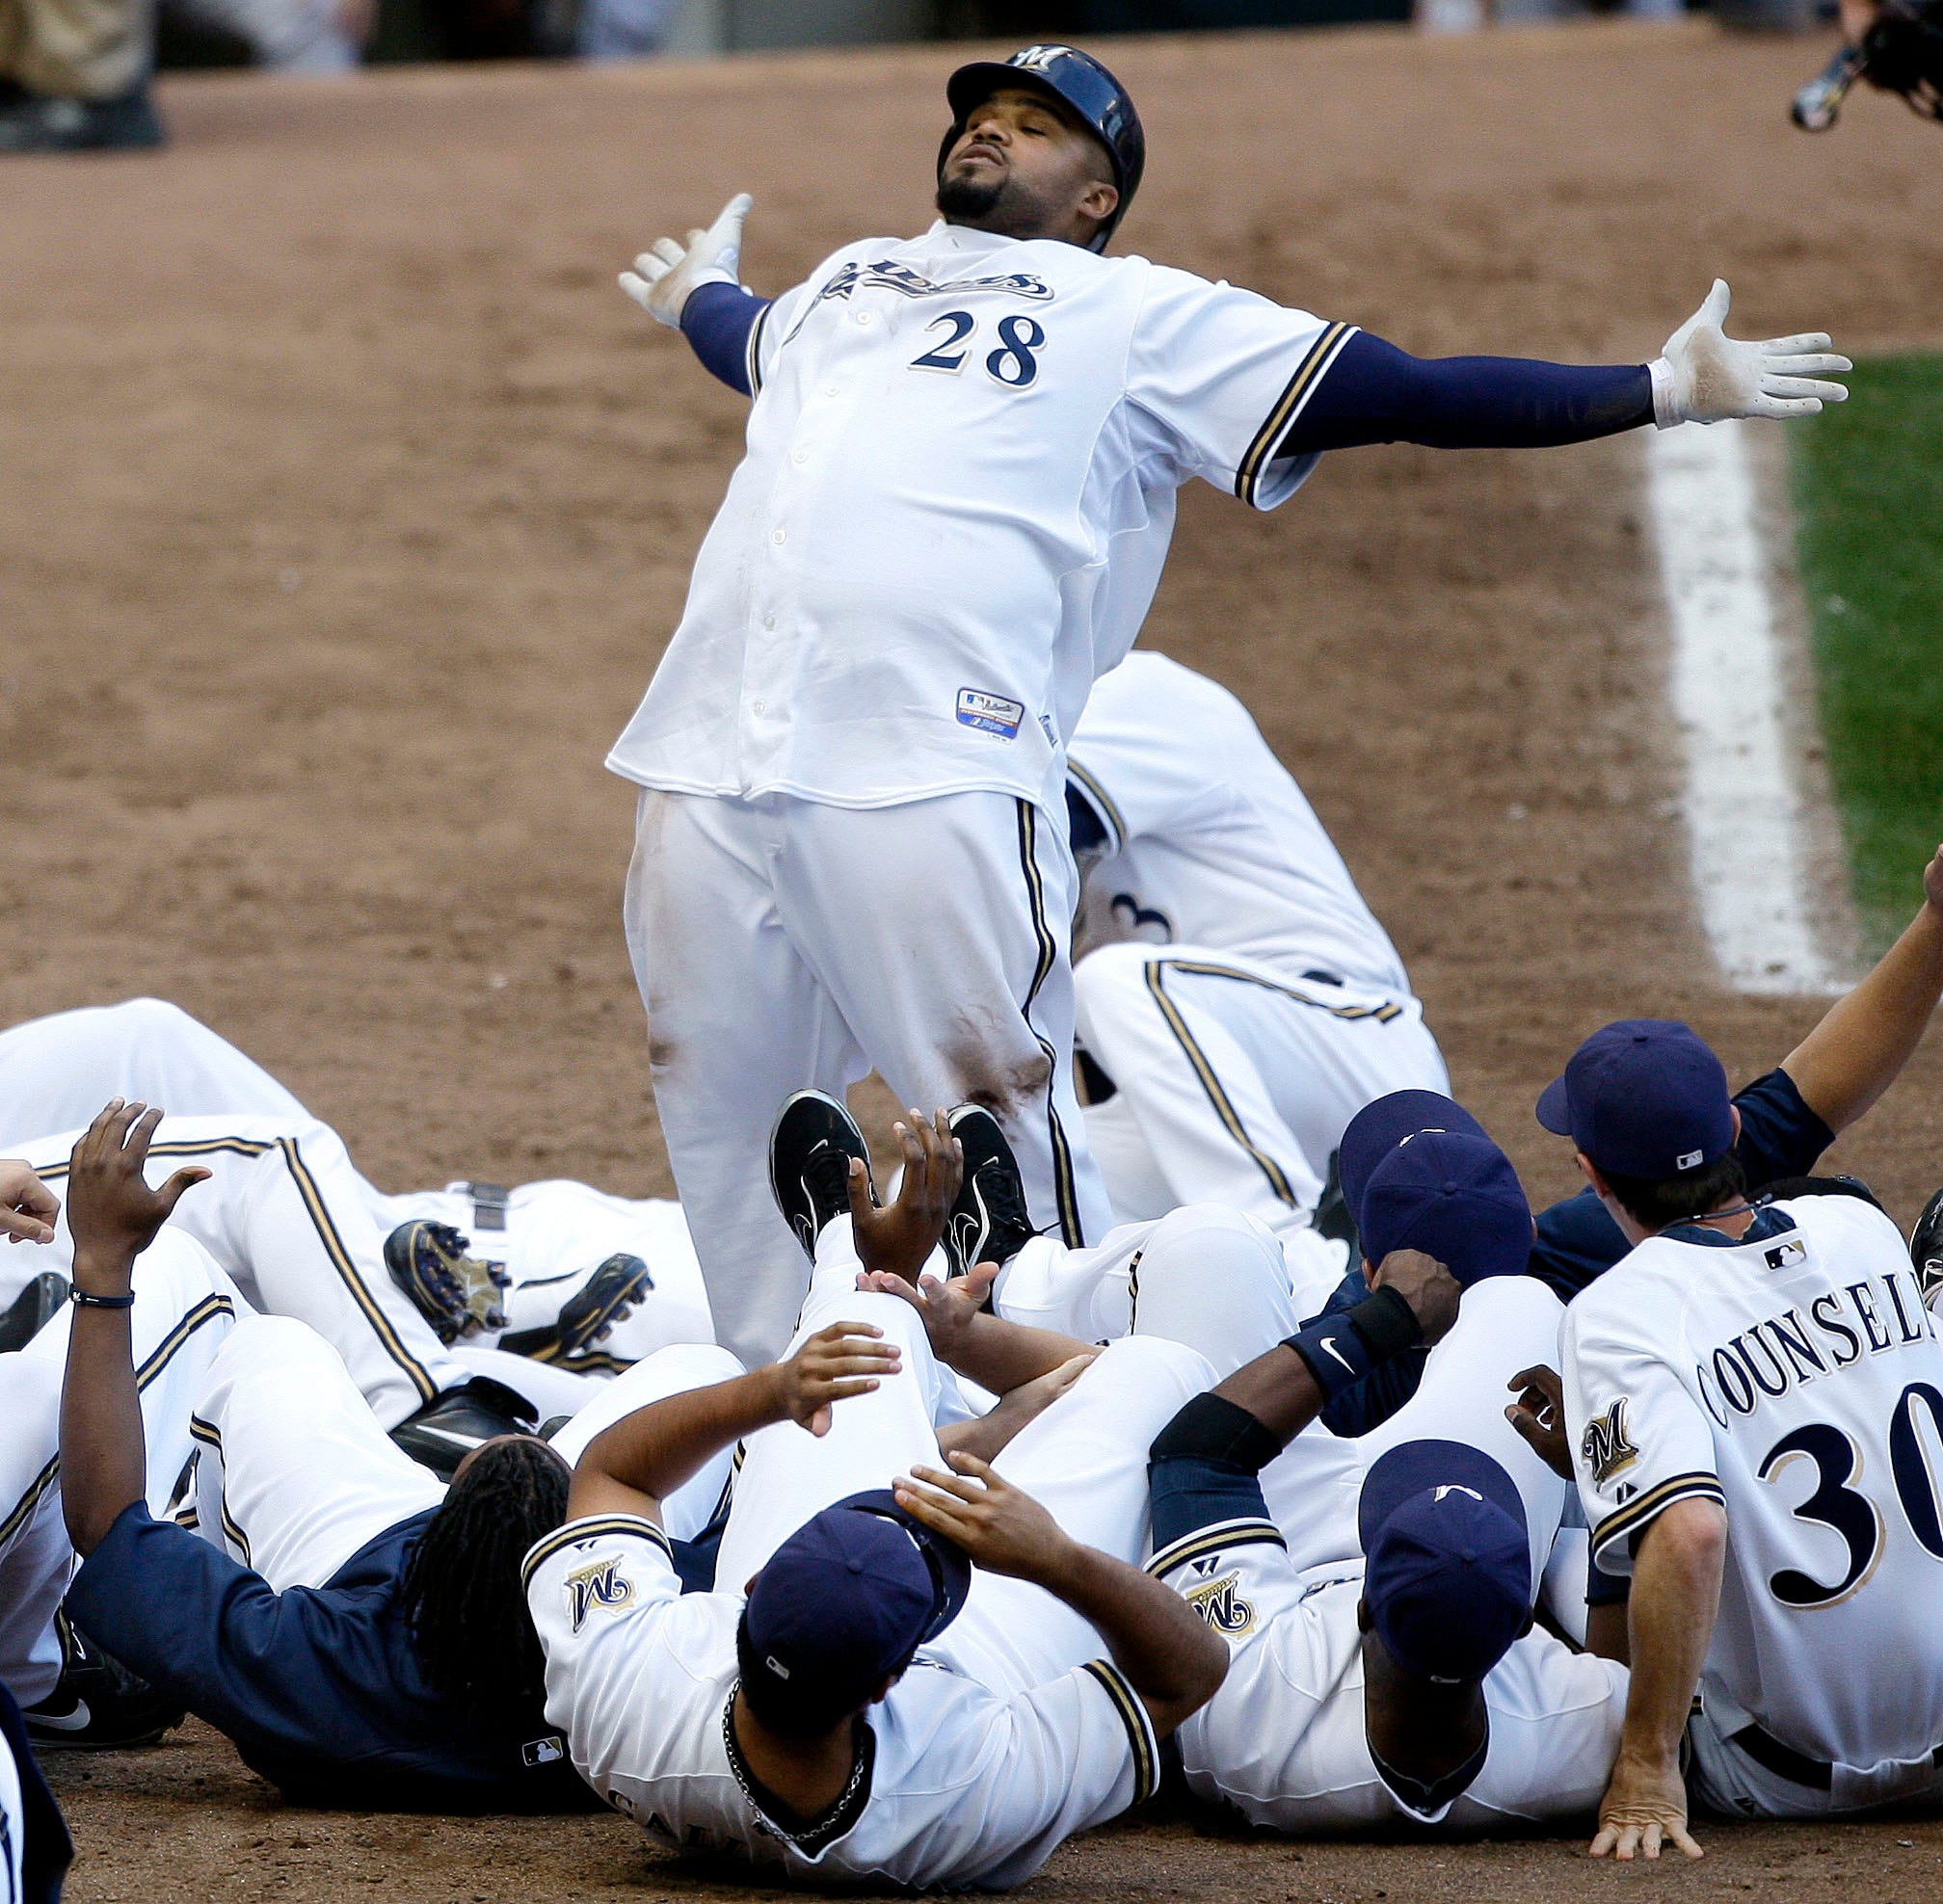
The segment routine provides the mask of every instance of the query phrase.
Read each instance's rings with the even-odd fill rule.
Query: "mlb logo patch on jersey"
[[[1805,1260],[1807,1254],[1805,1243],[1797,1239],[1784,1239],[1764,1251],[1764,1261],[1770,1269],[1778,1271],[1791,1268]]]
[[[960,725],[1008,740],[1016,737],[1027,712],[1024,705],[1016,701],[968,688],[961,688],[957,694],[956,718]]]

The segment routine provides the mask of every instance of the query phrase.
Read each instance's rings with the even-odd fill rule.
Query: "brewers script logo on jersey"
[[[608,1556],[597,1560],[568,1574],[564,1582],[570,1603],[571,1630],[577,1633],[592,1611],[598,1608],[616,1612],[631,1603],[634,1594],[634,1584],[622,1571],[618,1557]]]
[[[1638,1450],[1629,1440],[1626,1430],[1627,1399],[1619,1398],[1604,1414],[1588,1422],[1582,1442],[1582,1459],[1592,1473],[1595,1486],[1602,1487],[1637,1461]]]
[[[1239,1573],[1230,1573],[1186,1588],[1183,1598],[1211,1629],[1228,1636],[1238,1637],[1252,1631],[1255,1622],[1254,1604],[1238,1594]],[[1192,1572],[1199,1573],[1215,1564],[1211,1560],[1196,1563]]]
[[[909,267],[889,259],[868,265],[847,264],[838,271],[818,293],[817,302],[848,298],[858,286],[890,289],[911,299],[989,291],[1012,295],[1031,301],[1051,301],[1055,292],[1034,274],[1018,273],[938,283]]]

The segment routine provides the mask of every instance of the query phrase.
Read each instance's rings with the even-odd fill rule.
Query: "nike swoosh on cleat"
[[[33,1725],[66,1732],[76,1732],[86,1730],[93,1722],[92,1712],[86,1701],[81,1699],[70,1712],[59,1715],[32,1712],[26,1715]]]

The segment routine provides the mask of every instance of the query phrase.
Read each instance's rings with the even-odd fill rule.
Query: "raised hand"
[[[1565,1424],[1561,1376],[1550,1367],[1542,1364],[1519,1371],[1506,1386],[1519,1398],[1505,1409],[1506,1417],[1519,1434],[1555,1473],[1569,1483],[1575,1479]]]
[[[1784,419],[1819,413],[1824,403],[1845,401],[1848,388],[1828,378],[1853,368],[1849,358],[1832,353],[1826,333],[1805,333],[1755,342],[1728,338],[1723,330],[1732,296],[1725,281],[1717,278],[1699,309],[1668,339],[1656,370],[1656,408],[1661,423],[1716,421],[1748,417]]]
[[[963,1450],[946,1456],[955,1473],[920,1467],[892,1483],[895,1501],[930,1528],[957,1542],[977,1565],[987,1571],[1044,1583],[1074,1545],[1041,1504],[998,1476],[984,1460]]]
[[[193,1166],[178,1169],[160,1188],[151,1188],[143,1175],[150,1144],[164,1112],[113,1098],[73,1149],[69,1167],[67,1211],[74,1246],[75,1286],[90,1294],[125,1294],[135,1257],[147,1247],[186,1189],[209,1177],[208,1170]]]
[[[1445,1265],[1423,1253],[1411,1250],[1398,1250],[1384,1258],[1371,1281],[1372,1288],[1393,1287],[1402,1296],[1416,1317],[1426,1344],[1433,1344],[1448,1333],[1456,1318],[1462,1287]]]
[[[0,1159],[0,1231],[10,1243],[31,1242],[44,1245],[52,1240],[61,1204],[29,1164],[15,1159]]]
[[[778,1411],[819,1438],[829,1432],[835,1402],[877,1389],[883,1378],[896,1375],[902,1362],[897,1346],[882,1341],[882,1331],[867,1323],[838,1321],[809,1337],[790,1359],[772,1366]]]
[[[664,236],[635,259],[633,269],[619,275],[621,289],[660,323],[678,329],[683,308],[695,289],[706,282],[737,283],[743,223],[754,202],[746,192],[732,198],[709,227],[690,229],[684,242]]]
[[[915,1110],[894,1127],[905,1161],[897,1198],[888,1206],[878,1209],[871,1202],[867,1171],[860,1159],[852,1161],[847,1185],[856,1249],[866,1274],[900,1278],[911,1284],[938,1245],[963,1179],[963,1148],[949,1130],[947,1112],[940,1109],[929,1124]]]

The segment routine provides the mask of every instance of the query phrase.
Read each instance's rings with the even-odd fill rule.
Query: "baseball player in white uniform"
[[[1244,706],[1225,688],[1159,654],[1137,649],[1097,681],[1068,751],[1068,803],[1086,885],[1074,972],[1089,1141],[1118,1219],[1153,1218],[1184,1202],[1221,1201],[1285,1230],[1307,1228],[1345,1124],[1365,1104],[1397,1089],[1448,1090],[1448,1073],[1397,954],[1294,779],[1276,757]]]
[[[904,1104],[981,1102],[998,1115],[1018,1153],[1035,1224],[1077,1245],[1106,1228],[1109,1207],[1082,1140],[1071,1079],[1073,1003],[1066,939],[1078,886],[1065,833],[1065,753],[1094,679],[1130,648],[1161,572],[1180,487],[1196,475],[1264,510],[1292,495],[1325,448],[1401,437],[1451,445],[1557,442],[1722,413],[1802,414],[1842,389],[1814,377],[1841,365],[1815,337],[1742,346],[1722,338],[1723,284],[1657,362],[1586,370],[1496,358],[1423,362],[1358,331],[1228,285],[1103,251],[1139,183],[1145,141],[1127,93],[1099,63],[1068,46],[1041,45],[954,73],[938,177],[941,221],[919,236],[848,243],[774,302],[736,285],[745,197],[684,244],[662,239],[622,282],[661,322],[679,327],[710,370],[752,397],[746,453],[697,560],[684,617],[608,765],[643,788],[626,910],[664,1133],[725,1342],[750,1361],[775,1353],[801,1300],[801,1266],[781,1225],[741,1194],[775,1103],[804,1081],[838,1093],[874,1064]]]
[[[1656,1857],[1664,1842],[1700,1855],[1687,1828],[1687,1793],[1727,1816],[1835,1816],[1892,1802],[1943,1802],[1943,1639],[1934,1613],[1943,1575],[1943,1353],[1900,1232],[1878,1208],[1855,1196],[1797,1196],[1750,1209],[1733,1149],[1738,1124],[1719,1061],[1684,1024],[1633,1019],[1592,1035],[1539,1102],[1540,1122],[1571,1136],[1588,1178],[1634,1249],[1569,1305],[1562,1342],[1566,1417],[1596,1564],[1631,1580],[1632,1699],[1593,1852]]]

